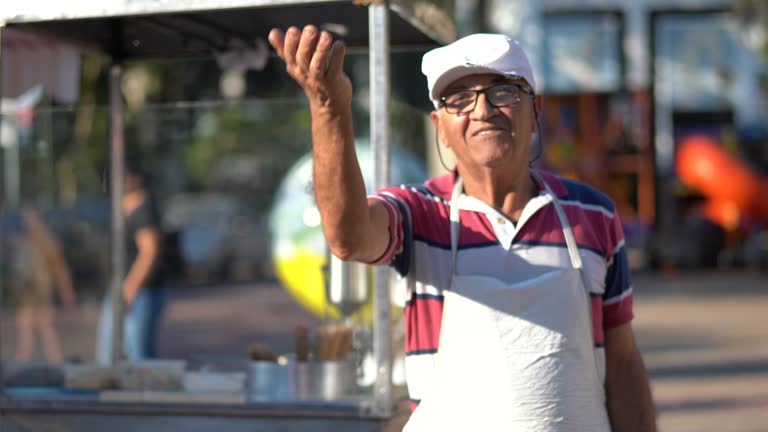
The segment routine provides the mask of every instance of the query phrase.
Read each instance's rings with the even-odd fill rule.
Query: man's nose
[[[471,118],[481,119],[490,117],[496,113],[497,107],[490,103],[485,92],[483,92],[478,94],[476,102],[474,109],[471,113]]]

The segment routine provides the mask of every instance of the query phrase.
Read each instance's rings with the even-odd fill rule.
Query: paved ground
[[[646,274],[636,275],[636,319],[634,323],[640,345],[649,369],[662,432],[768,432],[768,274],[714,272],[665,276]],[[292,328],[297,324],[316,325],[318,320],[302,311],[280,287],[273,283],[222,287],[198,287],[176,291],[160,336],[162,356],[186,358],[193,361],[222,360],[243,357],[252,342],[268,343],[278,352],[290,352]],[[59,325],[66,354],[88,360],[92,357],[97,309],[96,304],[85,304],[74,310],[59,313]],[[5,359],[12,357],[15,332],[11,313],[5,312],[0,319],[0,356]]]
[[[639,275],[636,279],[637,298],[635,326],[642,351],[651,376],[654,396],[660,418],[661,432],[717,431],[722,432],[768,432],[768,312],[768,275],[720,272],[716,273],[665,277]]]

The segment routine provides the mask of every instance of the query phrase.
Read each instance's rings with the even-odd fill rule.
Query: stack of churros
[[[346,359],[352,349],[353,341],[353,330],[352,326],[344,324],[331,324],[319,327],[316,332],[314,360],[319,361],[338,361]]]

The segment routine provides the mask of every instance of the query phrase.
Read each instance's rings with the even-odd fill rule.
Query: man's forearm
[[[645,366],[639,352],[636,349],[634,354],[622,362],[609,366],[606,379],[607,406],[613,432],[656,432],[656,420],[649,383]]]
[[[364,182],[355,152],[351,112],[336,112],[332,109],[323,107],[312,107],[313,171],[313,178],[315,197],[321,216],[324,232],[329,245],[334,253],[344,259],[356,258],[357,247],[364,242],[367,229],[369,215]]]
[[[302,87],[309,101],[312,120],[313,164],[313,178],[315,195],[326,239],[333,253],[344,260],[371,260],[387,246],[382,246],[388,239],[381,235],[387,229],[388,219],[382,218],[379,211],[369,211],[363,178],[356,158],[351,114],[352,86],[348,76],[344,73],[345,43],[335,40],[328,31],[319,31],[314,25],[307,25],[301,30],[292,26],[284,32],[278,29],[271,29],[268,39],[280,58],[285,61],[287,73]],[[376,213],[376,225],[372,221],[372,213]],[[371,241],[371,231],[375,240]]]

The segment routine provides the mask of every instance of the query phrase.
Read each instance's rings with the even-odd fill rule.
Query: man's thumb
[[[333,43],[331,54],[331,58],[329,62],[328,75],[335,75],[343,73],[343,67],[346,48],[344,42],[338,40]]]

